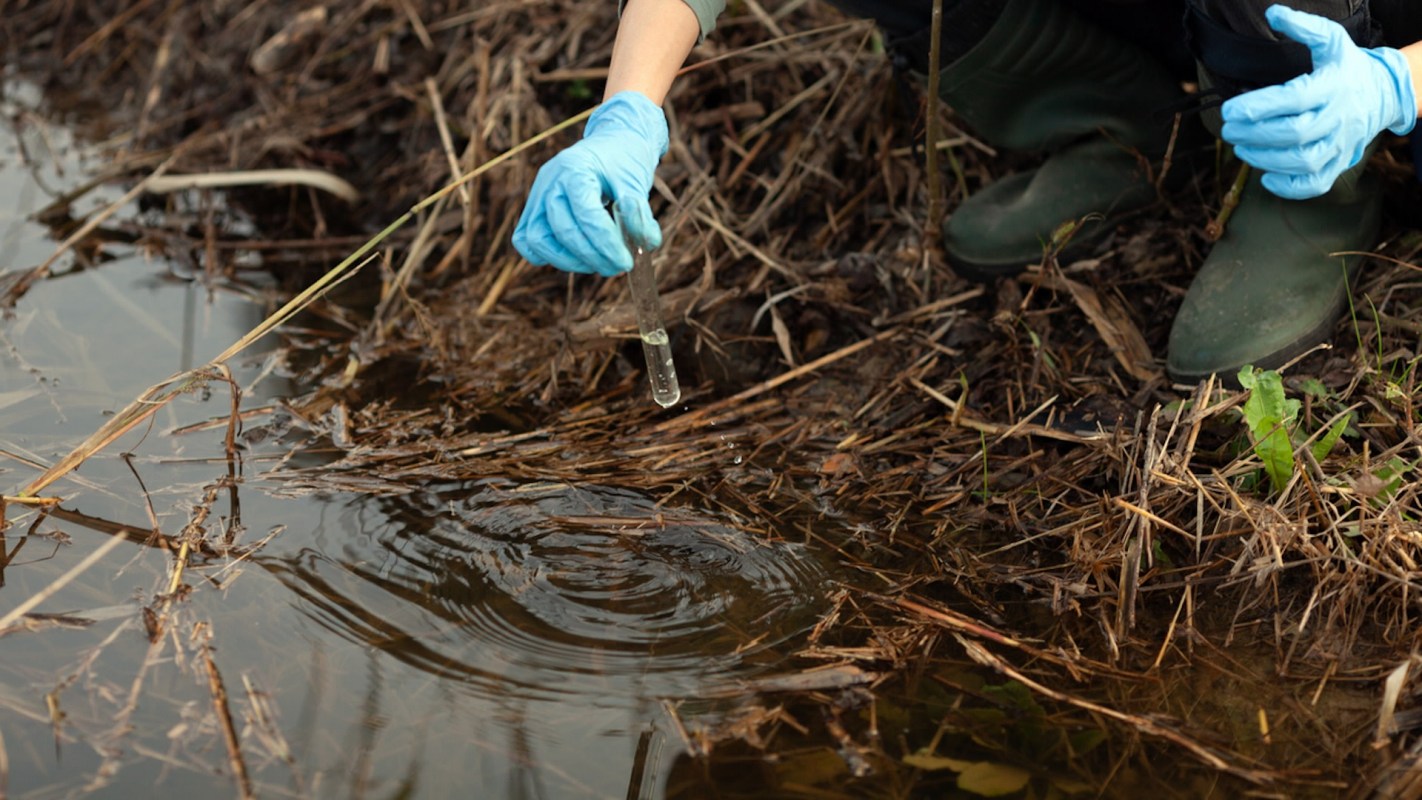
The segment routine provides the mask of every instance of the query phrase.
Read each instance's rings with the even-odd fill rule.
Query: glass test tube
[[[620,215],[613,211],[627,245],[633,256],[634,265],[629,275],[630,288],[654,400],[662,407],[670,407],[680,400],[679,384],[673,361],[669,338],[661,314],[655,272],[650,251],[644,248],[629,232]]]

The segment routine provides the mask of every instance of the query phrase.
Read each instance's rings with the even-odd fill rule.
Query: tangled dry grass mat
[[[599,92],[615,28],[613,4],[547,0],[333,2],[292,13],[277,3],[144,1],[11,3],[1,19],[9,68],[73,111],[113,157],[104,181],[135,183],[161,165],[168,175],[297,169],[341,177],[359,196],[353,203],[317,185],[231,188],[226,198],[253,223],[241,237],[156,199],[142,222],[101,222],[66,257],[101,251],[104,231],[137,238],[221,280],[258,264],[298,290],[440,187],[510,152],[514,154],[427,205],[377,247],[373,263],[336,293],[310,301],[308,322],[286,334],[306,393],[272,417],[248,410],[248,429],[294,425],[340,455],[321,467],[280,469],[288,491],[402,492],[429,483],[496,477],[618,482],[720,508],[766,533],[831,547],[861,578],[805,646],[806,665],[836,664],[829,677],[775,687],[749,719],[703,735],[702,749],[777,751],[828,740],[846,765],[842,784],[930,791],[958,771],[920,751],[928,742],[879,738],[863,708],[896,697],[914,723],[943,731],[948,713],[919,700],[934,681],[985,698],[963,674],[1023,688],[1065,728],[1109,730],[1111,747],[1068,760],[1097,783],[1163,752],[1268,793],[1416,796],[1417,689],[1419,514],[1416,359],[1422,323],[1409,212],[1420,194],[1391,150],[1379,156],[1394,214],[1330,349],[1312,353],[1285,371],[1284,392],[1303,403],[1293,424],[1298,446],[1283,485],[1271,488],[1243,411],[1245,394],[1216,385],[1173,387],[1158,370],[1171,314],[1208,245],[1203,232],[1230,176],[1208,173],[1115,233],[1093,259],[1064,265],[1050,258],[1020,279],[985,288],[958,281],[931,245],[921,97],[890,71],[870,27],[814,2],[736,4],[669,97],[672,143],[653,197],[667,236],[658,270],[687,391],[683,405],[665,414],[648,401],[623,282],[566,277],[522,264],[507,239],[537,165],[576,136],[575,125],[520,150],[520,145],[589,109]],[[964,196],[1023,163],[980,143],[945,110],[942,172],[947,214]],[[853,535],[829,541],[817,523],[828,517],[853,520]],[[12,302],[41,275],[20,270],[4,282]],[[1326,453],[1309,447],[1346,417],[1346,431]],[[59,235],[78,225],[62,201],[53,210]],[[1326,698],[1360,692],[1371,698],[1362,710]]]

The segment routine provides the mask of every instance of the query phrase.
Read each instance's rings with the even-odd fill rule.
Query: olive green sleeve
[[[714,29],[716,20],[725,8],[727,0],[684,0],[691,8],[696,15],[701,27],[701,39],[710,34]]]
[[[714,30],[716,19],[725,10],[726,0],[683,0],[692,10],[696,16],[700,25],[701,33],[698,42],[703,39]],[[619,0],[619,15],[623,4],[626,0]]]

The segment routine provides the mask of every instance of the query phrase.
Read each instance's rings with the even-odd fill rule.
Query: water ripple
[[[519,484],[497,480],[460,492],[400,499],[382,525],[365,527],[338,562],[320,556],[288,561],[274,569],[310,602],[308,611],[326,627],[382,648],[439,675],[461,674],[472,684],[516,685],[529,694],[604,691],[611,682],[637,680],[645,695],[680,696],[744,673],[789,639],[806,632],[823,606],[829,577],[802,546],[773,540],[766,532],[747,530],[718,515],[689,507],[659,507],[651,497],[626,489],[553,483]]]

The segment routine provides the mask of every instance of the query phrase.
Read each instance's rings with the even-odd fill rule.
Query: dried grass
[[[669,100],[672,141],[654,197],[667,236],[658,267],[683,378],[684,408],[662,414],[647,397],[623,282],[572,278],[522,264],[507,240],[538,163],[574,137],[562,132],[416,213],[414,232],[388,239],[365,306],[313,301],[309,310],[352,335],[304,375],[313,391],[287,408],[312,441],[341,453],[330,465],[273,471],[288,491],[404,492],[424,484],[491,477],[614,482],[722,509],[834,549],[875,589],[826,617],[804,658],[888,675],[904,686],[948,663],[970,662],[1031,687],[1057,709],[1144,739],[1112,753],[1123,761],[1159,746],[1272,790],[1416,796],[1405,784],[1419,753],[1416,675],[1388,694],[1385,731],[1307,707],[1257,708],[1264,741],[1291,715],[1299,729],[1336,726],[1335,735],[1308,752],[1248,752],[1162,697],[1201,671],[1276,677],[1319,698],[1340,681],[1378,686],[1418,649],[1422,499],[1417,482],[1416,337],[1422,330],[1422,284],[1412,276],[1419,244],[1395,218],[1331,350],[1314,352],[1287,371],[1296,394],[1314,377],[1329,391],[1306,404],[1304,429],[1317,432],[1345,409],[1357,412],[1356,434],[1320,463],[1307,456],[1287,489],[1272,498],[1249,484],[1258,469],[1235,415],[1242,396],[1219,386],[1171,387],[1158,370],[1172,312],[1204,250],[1218,198],[1208,176],[1118,232],[1094,259],[1042,267],[986,290],[961,283],[926,242],[927,182],[920,157],[921,109],[874,51],[871,29],[810,2],[730,16],[696,56]],[[84,96],[116,126],[107,143],[135,181],[161,163],[172,173],[308,168],[341,175],[373,201],[350,208],[304,188],[232,192],[268,241],[228,241],[178,225],[144,232],[167,248],[201,251],[213,275],[232,268],[232,252],[261,252],[270,266],[326,267],[368,232],[590,104],[612,40],[611,7],[568,0],[501,0],[472,8],[412,2],[331,4],[319,29],[261,3],[26,3],[2,20],[13,64],[57,93],[113,84],[127,91]],[[980,146],[948,117],[940,121],[955,168],[946,205],[1019,163]],[[839,722],[835,691],[810,681],[798,702],[826,709],[822,734],[891,768],[901,747]],[[700,735],[703,748],[743,740],[774,748],[795,740],[783,706]],[[1387,151],[1379,164],[1402,211],[1422,194]],[[830,515],[859,521],[852,540],[824,541],[816,523]],[[1262,645],[1271,657],[1264,671],[1235,660]],[[1394,460],[1406,468],[1395,487],[1378,469]]]

